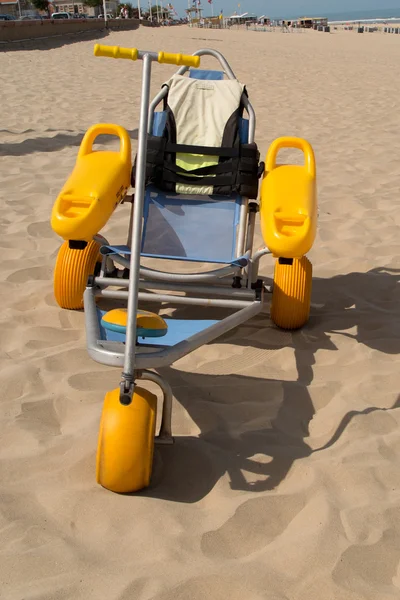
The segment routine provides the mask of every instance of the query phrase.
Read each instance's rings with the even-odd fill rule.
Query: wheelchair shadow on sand
[[[236,375],[209,375],[184,372],[173,368],[162,369],[159,373],[170,382],[176,399],[184,408],[200,430],[199,436],[176,436],[174,446],[167,447],[157,446],[155,454],[153,482],[143,495],[181,502],[196,502],[208,494],[223,475],[227,472],[232,489],[259,492],[275,489],[284,479],[295,461],[331,447],[340,437],[352,419],[357,415],[400,408],[400,397],[391,408],[369,407],[362,411],[350,411],[344,415],[331,439],[321,448],[312,450],[306,442],[309,424],[315,412],[308,389],[312,379],[316,352],[321,349],[337,351],[330,334],[340,334],[372,349],[391,355],[400,354],[400,270],[377,268],[365,273],[352,273],[331,278],[313,280],[312,307],[309,323],[302,331],[282,334],[294,351],[298,376],[296,381],[286,381]],[[219,339],[217,343],[256,347],[265,351],[277,349],[276,340],[273,346],[268,344],[267,314],[262,314]],[[183,308],[175,311],[174,316],[178,318],[191,308]],[[259,332],[265,327],[265,339]]]

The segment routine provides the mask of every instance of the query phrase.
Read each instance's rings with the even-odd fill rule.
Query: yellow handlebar
[[[109,46],[96,44],[94,47],[94,54],[95,56],[125,59],[137,60],[139,51],[135,48],[124,48],[117,46]],[[200,56],[186,55],[175,53],[168,53],[161,51],[159,51],[157,59],[159,63],[166,63],[180,66],[199,67],[200,63]],[[154,59],[156,55],[155,53],[151,53]]]
[[[137,60],[138,56],[138,49],[134,48],[124,48],[117,46],[111,46],[95,44],[94,49],[94,55],[98,56],[124,59]]]
[[[199,67],[200,63],[200,56],[187,55],[172,53],[168,53],[161,51],[158,54],[158,63],[166,63],[181,66],[195,67],[195,68]]]

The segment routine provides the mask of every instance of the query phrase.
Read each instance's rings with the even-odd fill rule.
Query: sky
[[[318,16],[323,16],[343,12],[384,9],[396,8],[400,8],[400,0],[382,0],[379,2],[376,0],[338,0],[334,3],[328,0],[213,0],[214,8],[214,14],[218,14],[222,8],[225,15],[233,14],[235,11],[239,14],[243,12],[252,12],[260,16],[264,14],[272,17],[276,16],[285,17],[294,17],[308,14]],[[168,0],[172,3],[174,7],[180,15],[183,15],[184,10],[188,5],[188,0]],[[201,0],[201,5],[206,16],[211,14],[210,5],[206,0]],[[131,0],[134,6],[136,0]],[[140,0],[144,4],[146,0]],[[167,4],[167,0],[163,4]]]

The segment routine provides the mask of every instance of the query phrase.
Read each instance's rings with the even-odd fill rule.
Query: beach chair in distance
[[[51,221],[53,230],[65,240],[59,251],[54,272],[54,294],[60,307],[70,309],[84,308],[88,353],[98,363],[123,368],[119,386],[105,395],[97,451],[97,482],[107,489],[121,493],[138,491],[150,484],[154,443],[173,443],[171,427],[172,390],[157,371],[259,314],[271,291],[258,275],[260,258],[270,253],[276,259],[270,318],[282,329],[298,329],[308,321],[313,270],[306,254],[314,243],[317,221],[316,173],[313,149],[304,139],[290,137],[274,140],[262,164],[255,142],[255,114],[243,85],[239,83],[222,53],[206,48],[189,55],[171,54],[96,45],[94,55],[144,61],[137,155],[132,171],[130,139],[126,130],[116,124],[96,124],[84,135],[74,169],[54,204]],[[131,212],[126,245],[112,245],[99,234],[118,204],[131,201]],[[171,77],[152,102],[149,98],[152,61],[180,65],[180,69]],[[304,165],[279,165],[276,158],[282,148],[297,148],[304,153]],[[99,134],[119,136],[120,151],[93,151],[93,144]],[[139,307],[143,302],[165,306],[194,307],[189,319],[187,310],[178,315],[150,312]],[[156,436],[157,397],[142,385],[145,380],[158,384],[163,394],[161,429]],[[257,211],[266,247],[252,252]],[[219,62],[221,71],[199,69],[201,56],[211,56]],[[213,308],[223,309],[224,315],[216,320]],[[136,189],[131,199],[127,194],[130,184]],[[157,259],[156,268],[148,266],[148,259]],[[262,180],[260,201],[257,201],[260,176]],[[170,264],[186,267],[171,270]]]

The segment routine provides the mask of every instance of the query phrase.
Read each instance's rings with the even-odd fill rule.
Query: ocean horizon
[[[316,13],[292,15],[291,16],[285,15],[286,16],[273,17],[273,19],[296,19],[304,16],[313,17],[327,17],[330,23],[338,22],[370,22],[393,21],[400,21],[400,6],[399,8],[385,9],[367,10],[361,11],[361,10],[333,13],[326,13],[322,11],[318,14]]]

